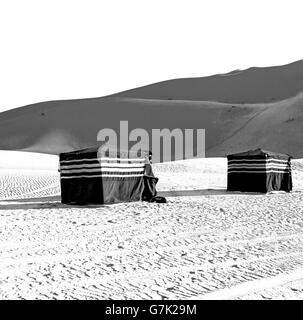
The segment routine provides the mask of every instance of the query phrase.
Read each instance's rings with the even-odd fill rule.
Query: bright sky
[[[250,0],[104,0],[0,0],[0,111],[36,102],[55,99],[78,98],[101,96],[168,79],[184,77],[198,77],[256,66],[264,66],[286,64],[303,58],[303,44],[302,40],[303,22],[302,16],[303,0]]]

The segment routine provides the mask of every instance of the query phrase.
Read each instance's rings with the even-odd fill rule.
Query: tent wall
[[[227,190],[230,191],[253,192],[267,192],[266,187],[266,174],[262,173],[254,174],[256,173],[240,173],[236,172],[238,173],[228,173],[228,177],[227,182],[228,180]]]
[[[144,181],[144,188],[142,196],[142,200],[146,201],[150,201],[151,199],[157,195],[156,187],[157,181],[158,183],[158,178],[155,177],[153,173],[151,164],[149,163],[147,163],[145,168]]]
[[[267,175],[266,186],[266,190],[267,192],[274,191],[286,191],[288,192],[292,190],[292,181],[291,172],[287,173],[268,173]]]
[[[227,189],[231,191],[258,192],[282,191],[292,191],[292,186],[291,169],[290,156],[278,154],[277,158],[272,154],[261,153],[251,154],[254,152],[247,152],[247,156],[243,153],[236,155],[232,155],[228,156],[228,184]]]
[[[146,164],[149,156],[144,154],[140,156],[127,153],[112,154],[89,150],[82,150],[78,152],[60,154],[61,193],[62,203],[71,204],[102,204],[141,200],[144,189],[144,176]]]
[[[104,204],[103,192],[101,192],[100,184],[102,186],[102,178],[61,178],[61,202],[67,204]]]

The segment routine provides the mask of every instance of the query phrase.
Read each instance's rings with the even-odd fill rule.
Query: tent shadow
[[[111,207],[126,204],[124,203],[109,204],[83,205],[73,205],[61,204],[61,196],[49,196],[51,197],[30,198],[18,199],[14,199],[4,200],[0,201],[0,210],[15,210],[20,209],[24,210],[29,209],[61,209],[76,208],[80,209],[87,208],[94,208]],[[223,195],[227,196],[240,195],[265,195],[264,193],[227,191],[226,189],[199,189],[195,190],[182,190],[162,191],[158,192],[158,196],[169,197],[176,197],[199,196],[214,196]]]
[[[264,195],[264,193],[254,192],[244,192],[232,191],[228,191],[225,189],[197,189],[195,190],[182,190],[162,191],[158,193],[158,194],[165,197],[180,197],[185,196],[183,197],[190,196],[208,196],[229,195]]]
[[[85,208],[91,208],[108,207],[108,204],[104,205],[100,204],[92,205],[73,205],[61,204],[61,196],[53,196],[49,197],[32,198],[16,199],[12,199],[4,200],[0,201],[0,210],[15,210],[20,209],[24,210],[29,209],[57,209],[80,208],[78,209]]]

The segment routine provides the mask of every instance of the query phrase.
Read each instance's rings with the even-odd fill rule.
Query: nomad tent
[[[228,162],[228,168],[227,191],[233,191],[256,192],[284,191],[288,192],[292,190],[291,163],[291,156],[284,154],[275,153],[273,152],[260,149],[256,149],[241,153],[233,154],[227,156]]]
[[[101,148],[95,147],[67,153],[61,153],[59,157],[60,161],[61,193],[61,202],[67,204],[105,204],[121,202],[138,201],[142,200],[151,201],[156,195],[156,184],[158,180],[153,174],[150,162],[151,157],[149,152],[145,152],[135,153],[127,151],[118,151],[107,146]]]

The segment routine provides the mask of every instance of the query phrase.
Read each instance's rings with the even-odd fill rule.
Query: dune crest
[[[303,59],[283,66],[265,67],[254,67],[244,70],[234,70],[225,74],[219,74],[206,77],[196,78],[175,79],[161,82],[122,92],[114,95],[133,98],[173,100],[210,101],[239,104],[244,103],[254,104],[257,103],[266,103],[276,101],[284,100],[296,95],[303,90]]]
[[[168,81],[100,98],[42,102],[0,113],[0,150],[18,150],[57,154],[96,145],[98,131],[104,128],[112,128],[119,134],[120,121],[129,120],[129,131],[136,128],[144,128],[151,135],[152,129],[177,128],[206,129],[206,157],[223,157],[227,154],[260,147],[282,153],[287,153],[297,158],[303,158],[303,143],[301,137],[301,131],[303,122],[303,92],[303,60],[285,66],[266,68],[253,68],[243,71],[236,70],[228,74],[196,79],[181,79]],[[160,161],[160,155],[154,153],[154,161]]]

